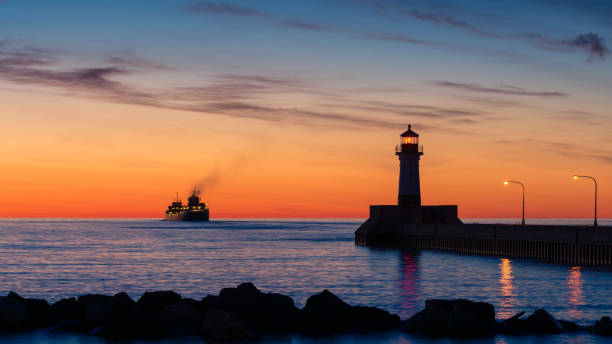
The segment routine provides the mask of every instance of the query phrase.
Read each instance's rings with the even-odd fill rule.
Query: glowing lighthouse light
[[[418,137],[415,137],[410,136],[406,137],[402,137],[402,144],[418,144]]]

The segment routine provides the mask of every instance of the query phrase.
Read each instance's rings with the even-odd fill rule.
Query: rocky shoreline
[[[608,317],[603,317],[590,326],[580,326],[573,322],[556,319],[541,308],[526,318],[523,312],[501,322],[496,320],[494,308],[491,304],[466,300],[427,300],[425,308],[407,320],[401,321],[398,316],[376,307],[354,306],[348,304],[327,290],[309,297],[302,310],[296,307],[291,297],[282,294],[261,292],[251,283],[244,283],[234,288],[224,288],[216,295],[209,295],[200,300],[181,297],[178,293],[171,291],[145,292],[136,302],[123,292],[113,295],[92,294],[62,299],[50,305],[46,300],[24,298],[13,292],[4,297],[0,297],[0,333],[25,332],[40,329],[84,333],[116,340],[144,339],[151,340],[175,337],[198,336],[212,340],[242,340],[256,337],[263,334],[296,332],[306,335],[323,335],[348,332],[367,333],[395,330],[431,337],[475,338],[493,336],[498,333],[515,335],[530,334],[550,334],[581,331],[601,335],[612,336],[612,320]]]

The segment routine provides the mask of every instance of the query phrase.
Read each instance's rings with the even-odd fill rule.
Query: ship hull
[[[209,221],[209,213],[207,212],[199,212],[185,211],[175,215],[166,215],[165,221],[180,221],[201,222],[205,222]]]

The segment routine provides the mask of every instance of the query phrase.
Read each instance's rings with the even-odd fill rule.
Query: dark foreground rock
[[[595,322],[594,326],[591,327],[589,331],[594,334],[605,336],[612,336],[612,321],[610,317],[606,316],[605,316]]]
[[[10,292],[6,297],[0,297],[0,332],[19,332],[42,327],[46,325],[47,321],[47,315],[49,311],[49,305],[46,300],[24,298],[13,292]]]
[[[492,336],[496,331],[497,325],[495,318],[494,307],[488,303],[471,301],[462,299],[456,300],[427,300],[425,309],[421,311],[403,323],[400,329],[405,332],[422,334],[422,335],[434,337],[456,337],[463,338]]]
[[[222,310],[212,310],[207,312],[204,318],[202,326],[202,333],[205,338],[216,340],[241,340],[252,336],[253,334],[247,327],[243,320],[237,316],[229,312]]]
[[[235,287],[222,289],[218,295],[209,295],[200,300],[184,298],[172,291],[145,292],[136,302],[124,292],[113,295],[88,294],[75,298],[66,298],[49,305],[45,300],[24,298],[12,292],[0,299],[0,333],[26,331],[42,328],[64,331],[83,332],[120,341],[138,339],[152,340],[175,337],[198,336],[214,341],[230,341],[250,339],[265,333],[298,331],[307,335],[325,335],[335,333],[356,332],[366,333],[399,329],[406,332],[435,337],[449,337],[464,338],[487,337],[499,333],[518,335],[535,333],[544,334],[553,334],[565,331],[583,331],[587,329],[573,322],[558,320],[543,309],[538,309],[526,318],[524,311],[500,323],[496,322],[494,308],[491,304],[461,299],[455,300],[427,300],[424,309],[402,323],[398,316],[376,307],[352,306],[327,290],[309,297],[304,308],[299,310],[290,296],[273,293],[263,293],[251,283],[244,283]],[[608,317],[603,317],[587,330],[594,334],[612,336],[612,320]]]
[[[327,290],[309,297],[304,308],[299,311],[291,297],[282,294],[261,292],[251,283],[244,283],[235,287],[222,289],[218,295],[209,295],[200,300],[184,298],[174,291],[147,291],[136,302],[124,292],[113,295],[89,294],[74,298],[64,298],[50,305],[44,300],[24,298],[12,292],[6,297],[0,297],[0,332],[16,332],[42,328],[47,328],[58,331],[81,332],[117,340],[143,339],[148,340],[199,335],[212,340],[241,340],[268,333],[299,331],[306,334],[323,334],[349,332],[373,332],[394,329],[400,322],[399,317],[376,307],[352,306]]]
[[[327,290],[308,298],[306,305],[300,312],[298,317],[299,329],[302,333],[309,334],[321,334],[338,333],[350,331],[367,332],[372,332],[390,330],[394,328],[399,324],[400,320],[398,316],[389,313],[379,308],[358,306],[354,307],[343,301],[335,295]]]

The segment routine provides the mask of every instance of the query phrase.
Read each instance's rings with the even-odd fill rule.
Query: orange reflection
[[[499,309],[498,314],[502,317],[509,317],[513,315],[514,311],[515,296],[514,293],[513,278],[512,271],[511,260],[502,258],[499,265],[500,267],[500,278],[499,280],[501,296],[501,305]]]
[[[418,266],[418,253],[404,252],[402,254],[402,265],[401,263],[402,273],[400,279],[402,314],[399,315],[403,318],[411,316],[418,311],[419,303],[419,295],[417,270]]]
[[[569,301],[572,307],[569,312],[569,315],[574,319],[582,318],[583,312],[578,309],[578,306],[584,305],[583,283],[581,277],[581,267],[577,266],[571,268],[567,280],[569,291]]]

